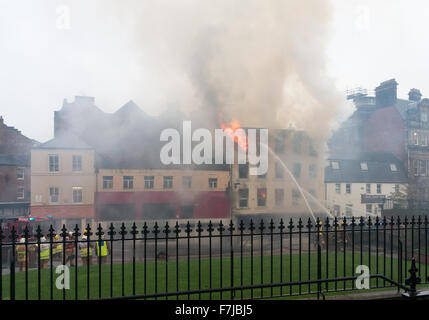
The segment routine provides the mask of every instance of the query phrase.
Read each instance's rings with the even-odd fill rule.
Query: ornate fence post
[[[407,296],[410,298],[415,298],[417,294],[417,289],[416,291],[417,284],[421,283],[421,278],[417,276],[418,269],[416,266],[415,258],[412,258],[411,265],[410,269],[408,270],[410,274],[410,276],[405,282],[410,288],[410,289]]]

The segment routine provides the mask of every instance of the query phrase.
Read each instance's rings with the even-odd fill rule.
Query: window
[[[332,161],[331,164],[332,169],[337,170],[339,169],[339,162],[337,161]]]
[[[302,140],[302,135],[298,133],[296,133],[293,138],[293,150],[295,153],[300,154],[301,152]]]
[[[428,141],[427,140],[427,134],[423,132],[420,132],[419,135],[419,142],[421,146],[427,146]]]
[[[49,155],[49,172],[58,172],[59,170],[59,159],[58,155]]]
[[[413,131],[412,134],[412,142],[414,145],[418,145],[418,133],[415,131]]]
[[[422,108],[421,111],[421,121],[423,122],[427,122],[428,120],[428,112],[426,108]]]
[[[192,176],[183,176],[182,179],[182,184],[184,188],[190,189],[192,186]]]
[[[16,175],[17,173],[17,180],[24,180],[24,168],[20,167],[18,167],[17,170]]]
[[[216,178],[209,178],[208,182],[209,184],[209,188],[214,189],[218,188],[217,187],[217,185],[218,179]]]
[[[163,179],[163,185],[164,189],[172,189],[173,187],[173,176],[164,176]]]
[[[366,184],[366,192],[367,194],[371,194],[371,184]]]
[[[368,171],[368,166],[366,162],[361,162],[360,165],[362,171]]]
[[[301,164],[299,163],[295,163],[293,166],[293,174],[295,178],[299,178],[301,173]]]
[[[348,217],[352,217],[353,215],[352,206],[353,205],[350,204],[346,205],[346,216]]]
[[[418,176],[418,160],[414,159],[413,161],[413,165],[414,175],[417,176]]]
[[[17,187],[17,199],[24,199],[25,197],[25,192],[23,187],[19,187],[18,189]]]
[[[422,160],[419,160],[419,167],[420,175],[422,176],[426,176],[426,161]]]
[[[309,174],[310,178],[316,178],[317,176],[317,168],[315,164],[310,164],[309,167]]]
[[[51,203],[57,203],[59,200],[59,188],[57,187],[50,187],[49,190],[49,198]]]
[[[333,210],[333,212],[334,216],[339,217],[341,214],[341,209],[340,205],[334,205]]]
[[[144,176],[144,188],[147,189],[153,189],[154,187],[154,176]]]
[[[247,189],[239,189],[239,207],[248,207],[248,198],[249,190]]]
[[[337,183],[335,186],[335,192],[338,194],[342,193],[341,192],[341,184]]]
[[[282,206],[284,203],[284,190],[282,189],[275,189],[275,205],[278,206]]]
[[[366,212],[370,214],[372,213],[372,205],[371,204],[367,204],[366,207]]]
[[[133,189],[133,181],[134,177],[132,176],[123,176],[123,188],[126,189]]]
[[[73,203],[82,203],[82,187],[73,187]]]
[[[317,156],[317,152],[313,146],[313,145],[310,141],[309,146],[309,155],[312,156]]]
[[[351,184],[346,184],[346,193],[349,194],[351,193]]]
[[[295,206],[299,205],[298,204],[298,202],[301,196],[299,190],[295,189],[293,189],[292,192],[292,204]]]
[[[377,192],[379,195],[382,191],[382,187],[381,184],[377,184]]]
[[[395,184],[395,193],[399,193],[400,191],[400,189],[399,184]]]
[[[283,153],[285,148],[283,147],[285,146],[284,139],[283,137],[277,137],[279,136],[275,137],[274,145],[275,153],[280,154],[278,153]]]
[[[249,164],[240,164],[238,165],[239,173],[239,178],[242,179],[246,179],[248,178],[249,170]]]
[[[261,207],[266,206],[267,190],[266,188],[258,188],[257,191],[257,203],[259,207]]]
[[[390,170],[393,172],[397,172],[398,171],[397,168],[396,164],[391,163],[390,166]]]
[[[283,179],[284,175],[284,169],[280,163],[276,162],[275,165],[275,177],[278,179]]]
[[[103,189],[112,189],[113,187],[113,176],[103,176]]]
[[[82,171],[82,156],[80,155],[73,155],[72,158],[72,169],[74,172],[78,172]]]

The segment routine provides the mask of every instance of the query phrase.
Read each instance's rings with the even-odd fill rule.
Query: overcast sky
[[[0,0],[0,112],[6,123],[19,129],[27,136],[43,142],[53,137],[53,111],[59,109],[64,98],[72,100],[75,95],[88,95],[96,97],[96,104],[107,112],[113,112],[132,98],[147,112],[154,114],[159,111],[159,105],[169,102],[158,85],[162,82],[162,74],[153,74],[150,66],[139,65],[141,53],[133,45],[136,21],[131,18],[117,17],[114,12],[103,11],[103,0]],[[423,96],[429,96],[429,82],[426,78],[429,71],[427,34],[429,27],[427,16],[429,2],[425,0],[332,0],[331,36],[326,45],[328,74],[334,78],[337,89],[342,91],[358,86],[373,89],[382,81],[395,77],[399,83],[399,97],[406,97],[409,89],[415,87],[421,89]],[[346,108],[342,108],[345,116],[351,111]]]

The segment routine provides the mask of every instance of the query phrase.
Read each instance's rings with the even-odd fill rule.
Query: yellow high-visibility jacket
[[[92,255],[92,248],[87,246],[89,245],[88,244],[84,242],[79,245],[80,249],[81,258],[85,258],[89,256],[91,257]]]
[[[107,242],[103,240],[101,241],[97,241],[96,244],[96,252],[97,256],[99,256],[103,257],[108,255]]]
[[[25,262],[26,256],[27,256],[26,252],[25,245],[21,244],[22,245],[17,245],[16,250],[17,258],[18,262]]]

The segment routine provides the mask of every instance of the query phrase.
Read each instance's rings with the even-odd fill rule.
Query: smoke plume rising
[[[164,99],[164,105],[178,105],[180,109],[216,126],[219,115],[227,122],[236,119],[245,126],[286,128],[291,125],[309,132],[311,136],[324,139],[328,137],[334,116],[342,102],[341,97],[336,91],[325,70],[325,48],[330,32],[331,7],[328,1],[318,0],[303,1],[299,0],[230,0],[210,1],[129,0],[103,2],[107,10],[121,21],[135,25],[135,40],[133,49],[139,53],[137,58],[146,74],[153,75],[153,80]]]

